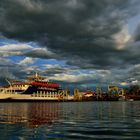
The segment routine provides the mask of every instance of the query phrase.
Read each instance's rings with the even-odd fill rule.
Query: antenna
[[[11,84],[9,80],[7,78],[6,80],[11,87]]]
[[[38,77],[38,73],[36,71],[35,76],[36,77]]]

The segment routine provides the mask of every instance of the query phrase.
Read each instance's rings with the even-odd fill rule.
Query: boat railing
[[[0,93],[6,93],[6,89],[4,88],[0,88]]]
[[[5,88],[0,88],[0,94],[16,94],[16,92],[12,91],[14,90],[7,88],[9,89]]]

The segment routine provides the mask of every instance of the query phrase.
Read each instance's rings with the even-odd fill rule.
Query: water
[[[52,139],[63,140],[76,139],[83,140],[81,139],[104,140],[140,140],[140,102],[68,102],[56,103],[38,102],[36,103],[0,103],[0,140],[41,140]]]

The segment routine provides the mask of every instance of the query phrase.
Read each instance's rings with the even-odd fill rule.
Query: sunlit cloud
[[[33,58],[27,57],[26,58],[20,61],[19,64],[20,65],[29,65],[33,64],[35,60]]]
[[[10,56],[14,56],[18,55],[18,56],[22,55],[24,51],[27,51],[33,49],[33,47],[27,44],[9,44],[1,46],[0,47],[0,55],[4,57]]]

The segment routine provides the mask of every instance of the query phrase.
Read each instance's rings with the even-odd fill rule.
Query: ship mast
[[[7,78],[6,80],[10,86],[11,88],[11,83]]]
[[[29,75],[28,80],[31,81],[41,80],[41,81],[45,79],[45,77],[41,76],[36,72],[35,75],[30,76]]]

